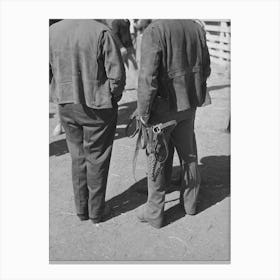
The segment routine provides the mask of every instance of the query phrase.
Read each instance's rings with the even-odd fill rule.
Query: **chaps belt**
[[[159,123],[152,126],[145,126],[140,120],[136,113],[133,113],[128,124],[126,128],[126,135],[131,138],[138,134],[133,160],[133,175],[136,182],[135,174],[136,164],[137,157],[140,149],[146,149],[147,155],[154,154],[155,160],[162,164],[167,160],[168,156],[168,145],[166,141],[164,133],[166,128],[177,125],[177,120],[173,120],[163,123]],[[159,136],[161,138],[164,146],[165,152],[165,156],[161,159],[157,152],[157,148]],[[134,132],[130,135],[128,135],[128,131],[134,121],[136,121],[136,128]]]

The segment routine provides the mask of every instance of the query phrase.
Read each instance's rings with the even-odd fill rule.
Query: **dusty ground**
[[[217,66],[213,66],[213,70],[208,84],[213,103],[209,106],[198,109],[196,121],[196,131],[200,169],[202,176],[202,185],[199,198],[198,214],[194,216],[184,216],[178,206],[179,191],[173,185],[166,197],[165,207],[167,220],[167,225],[159,230],[153,228],[146,224],[139,223],[135,215],[137,208],[145,202],[146,198],[145,190],[146,186],[144,152],[138,157],[137,172],[137,183],[133,178],[131,165],[135,141],[124,136],[124,129],[127,118],[136,106],[136,90],[126,90],[119,106],[119,118],[112,156],[106,198],[106,206],[112,211],[109,219],[98,227],[88,221],[80,222],[75,214],[70,169],[70,157],[65,140],[65,135],[53,137],[52,131],[56,123],[55,107],[51,103],[49,116],[50,124],[50,197],[49,210],[50,214],[49,237],[49,261],[230,261],[230,134],[225,131],[228,123],[229,115],[230,84],[228,76],[223,69]],[[174,158],[174,171],[178,170],[178,159]]]

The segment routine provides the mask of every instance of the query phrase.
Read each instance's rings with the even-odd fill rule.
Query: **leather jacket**
[[[140,72],[138,82],[138,111],[140,116],[146,121],[150,119],[165,119],[169,116],[173,116],[180,112],[202,106],[205,100],[206,92],[206,81],[211,72],[210,65],[210,59],[206,41],[205,31],[198,23],[193,20],[155,20],[146,29],[143,34],[141,49],[141,53]]]
[[[63,20],[50,26],[50,56],[49,60],[51,69],[51,83],[50,88],[51,100],[59,104],[71,103],[84,104],[91,108],[98,109],[112,108],[120,100],[125,84],[125,71],[120,52],[118,47],[108,27],[94,20]]]

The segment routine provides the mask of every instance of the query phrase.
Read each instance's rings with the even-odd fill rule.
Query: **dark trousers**
[[[186,113],[185,119],[179,121],[176,126],[167,130],[165,135],[168,145],[169,151],[169,155],[165,163],[163,164],[162,169],[158,176],[153,180],[151,173],[151,169],[148,164],[148,198],[145,207],[145,215],[152,223],[153,221],[158,225],[162,223],[163,219],[165,195],[166,190],[169,186],[171,181],[173,157],[174,153],[174,147],[175,147],[181,160],[182,166],[180,198],[180,202],[182,203],[187,214],[194,214],[196,210],[196,205],[200,184],[200,177],[198,169],[197,152],[194,129],[195,110],[191,110]],[[158,150],[162,149],[158,146]]]
[[[76,210],[78,215],[89,215],[89,218],[98,221],[102,216],[105,204],[105,195],[110,161],[117,120],[117,108],[111,109],[93,109],[81,104],[66,104],[58,106],[62,124],[65,130],[67,143],[72,159],[72,178]]]

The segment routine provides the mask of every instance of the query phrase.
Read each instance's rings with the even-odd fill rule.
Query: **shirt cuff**
[[[141,122],[147,124],[149,120],[150,116],[148,115],[144,115],[140,116],[140,118]]]

